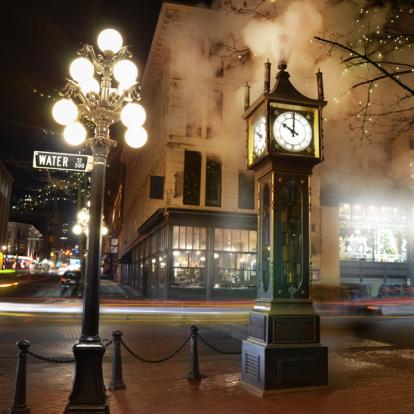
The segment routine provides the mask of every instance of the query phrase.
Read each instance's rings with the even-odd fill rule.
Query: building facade
[[[214,36],[196,29],[197,22],[215,22],[226,17],[213,10],[163,3],[142,80],[143,97],[148,113],[147,128],[150,136],[147,145],[135,153],[125,148],[122,156],[125,172],[112,213],[118,259],[118,282],[136,287],[145,296],[170,297],[255,297],[257,205],[254,176],[246,170],[246,131],[241,116],[243,109],[243,97],[239,92],[243,85],[240,76],[234,76],[234,68],[247,58],[242,52],[217,59],[217,51],[221,46],[212,40]],[[347,284],[363,287],[367,295],[376,296],[383,285],[409,285],[413,276],[412,184],[414,149],[410,135],[393,137],[383,144],[384,157],[375,159],[359,154],[334,152],[335,142],[325,138],[325,162],[316,168],[312,177],[311,210],[311,258],[313,288],[320,286],[336,287]],[[334,125],[326,124],[324,132],[327,137]]]
[[[35,259],[39,256],[42,246],[43,237],[40,231],[34,226],[32,224],[15,222],[9,222],[8,227],[7,250],[8,256],[18,256],[25,257],[31,260]]]
[[[6,168],[0,160],[0,245],[5,245],[7,241],[7,226],[9,218],[10,205],[11,199],[11,191],[12,187],[13,179],[11,175]]]
[[[11,191],[12,187],[13,179],[11,175],[2,162],[0,160],[0,250],[0,269],[3,268],[4,261],[4,257],[7,252],[7,231],[11,199]]]

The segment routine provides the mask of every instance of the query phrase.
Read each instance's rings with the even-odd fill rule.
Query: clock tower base
[[[241,373],[242,387],[255,394],[262,396],[284,390],[299,390],[303,388],[324,386],[328,384],[328,348],[319,344],[319,316],[315,313],[310,300],[282,302],[273,302],[257,301],[254,309],[249,316],[249,336],[242,344],[242,368]]]

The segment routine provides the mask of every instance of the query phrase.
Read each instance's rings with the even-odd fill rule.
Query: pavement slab
[[[158,364],[147,364],[137,361],[122,348],[124,381],[127,389],[107,393],[111,414],[180,414],[190,412],[198,414],[253,414],[265,412],[283,414],[412,414],[414,410],[414,349],[413,344],[404,343],[404,334],[400,345],[397,337],[391,336],[393,326],[385,320],[381,326],[389,327],[391,333],[388,337],[380,331],[376,334],[366,328],[366,335],[361,336],[360,324],[356,324],[356,329],[350,329],[350,323],[339,324],[337,320],[322,320],[322,342],[329,346],[329,386],[316,390],[281,393],[263,398],[256,397],[240,388],[240,356],[219,354],[199,343],[200,371],[206,377],[199,381],[187,381],[189,367],[189,349],[187,345],[174,359]],[[45,363],[29,358],[27,400],[33,414],[47,414],[62,413],[67,402],[74,374],[74,364],[57,364]],[[124,340],[135,352],[144,357],[156,359],[171,353],[178,347],[189,333],[189,325],[164,323],[144,324],[125,321],[103,321],[101,331],[102,338],[110,339],[112,330],[119,328],[124,334]],[[24,335],[33,342],[32,348],[42,354],[71,356],[71,346],[79,336],[79,321],[75,319],[57,324],[35,319],[25,325]],[[11,402],[15,368],[15,339],[21,339],[22,329],[18,324],[0,322],[0,412],[5,413]],[[232,351],[240,349],[240,339],[247,335],[247,324],[213,323],[199,325],[200,333],[210,342],[223,350]],[[103,365],[105,381],[109,384],[111,377],[111,349],[107,350]],[[404,324],[404,329],[410,329],[414,323],[408,319]]]

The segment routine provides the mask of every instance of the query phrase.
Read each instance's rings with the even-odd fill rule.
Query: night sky
[[[104,28],[112,27],[121,32],[125,44],[131,45],[134,61],[142,74],[160,10],[163,0],[131,1],[98,0],[44,1],[25,1],[13,0],[2,5],[0,29],[2,33],[0,76],[1,104],[0,109],[0,126],[1,142],[0,159],[5,161],[15,180],[13,195],[20,197],[39,184],[34,178],[40,173],[30,168],[34,150],[65,152],[76,152],[75,148],[68,146],[59,134],[62,130],[53,120],[51,115],[52,99],[58,98],[59,89],[64,86],[65,78],[69,76],[69,66],[82,42],[96,45],[97,34]],[[14,166],[10,163],[10,159],[27,162],[26,169]],[[197,4],[201,1],[181,1],[186,4]]]

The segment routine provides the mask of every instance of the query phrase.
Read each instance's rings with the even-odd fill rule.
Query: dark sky
[[[44,0],[12,0],[2,4],[0,27],[2,38],[0,74],[0,159],[7,161],[13,158],[18,160],[31,162],[34,150],[65,152],[75,152],[74,148],[67,145],[59,134],[62,129],[53,120],[51,114],[52,101],[47,95],[56,98],[68,75],[69,64],[75,58],[81,42],[90,43],[95,46],[97,34],[106,27],[113,27],[120,31],[124,39],[124,44],[131,45],[134,61],[142,73],[163,0],[137,0],[133,1],[95,0],[48,1]],[[14,195],[21,195],[37,183],[30,179],[36,172],[30,169],[23,170],[6,163],[15,178]],[[188,0],[180,3],[196,4],[201,2]]]

